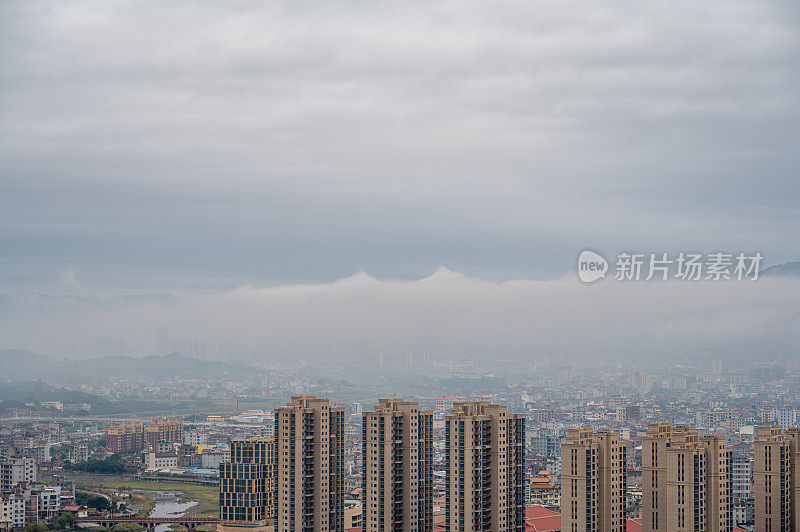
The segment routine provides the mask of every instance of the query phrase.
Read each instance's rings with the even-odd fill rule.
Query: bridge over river
[[[176,517],[147,518],[135,517],[115,517],[112,516],[100,518],[94,517],[76,518],[76,523],[90,523],[102,526],[109,530],[119,524],[133,523],[141,526],[145,529],[149,531],[155,530],[156,526],[165,524],[183,527],[190,531],[195,531],[198,526],[209,524],[218,524],[220,520],[216,518]]]

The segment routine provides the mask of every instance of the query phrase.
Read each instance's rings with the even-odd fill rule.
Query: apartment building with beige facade
[[[572,428],[568,433],[561,445],[561,530],[567,532],[582,532],[589,529],[598,532],[626,532],[625,510],[626,481],[626,447],[617,434],[605,431],[595,432],[590,429],[580,428]]]
[[[275,410],[275,431],[277,447],[277,529],[281,532],[304,532],[310,530],[318,532],[341,532],[344,528],[344,407],[332,407],[329,400],[308,396],[296,396],[284,407]]]
[[[800,473],[798,465],[798,453],[800,453],[800,429],[783,429],[779,426],[760,426],[758,436],[754,444],[754,468],[753,472],[755,507],[755,529],[760,532],[796,532],[800,530]]]
[[[694,428],[680,425],[674,426],[667,423],[650,423],[642,444],[642,522],[644,531],[671,531],[727,532],[733,530],[732,482],[731,475],[731,453],[723,438],[713,435],[700,435]]]
[[[419,403],[397,399],[380,399],[374,410],[362,413],[362,460],[364,474],[362,482],[363,506],[364,511],[363,532],[375,532],[389,530],[409,532],[429,532],[433,530],[433,411],[419,409]]]
[[[525,414],[509,413],[504,406],[492,404],[488,401],[471,402],[454,402],[451,414],[446,416],[446,529],[451,532],[460,531],[467,532],[480,531],[503,532],[512,531],[525,532],[524,484],[525,440]]]

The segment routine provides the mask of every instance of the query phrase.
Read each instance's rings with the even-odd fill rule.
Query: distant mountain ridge
[[[87,403],[92,405],[93,410],[102,409],[107,409],[109,404],[108,400],[99,396],[82,392],[68,390],[61,387],[49,385],[39,380],[5,383],[0,389],[0,410],[7,408],[23,408],[26,403],[38,403],[42,401],[60,401],[66,403]]]
[[[768,276],[800,276],[800,261],[793,261],[771,266],[765,269],[761,273],[761,275]]]
[[[58,359],[23,350],[6,349],[0,351],[0,379],[11,380],[28,380],[40,378],[53,382],[64,383],[79,381],[111,375],[128,377],[151,378],[179,376],[186,378],[208,378],[244,375],[252,375],[258,369],[243,363],[201,360],[176,353],[165,355],[149,355],[141,357],[127,356],[108,356],[79,360]]]
[[[12,349],[0,350],[0,378],[12,380],[26,380],[33,379],[41,375],[42,370],[46,371],[52,359],[48,357],[26,350]]]

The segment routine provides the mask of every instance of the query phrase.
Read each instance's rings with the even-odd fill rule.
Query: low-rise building
[[[79,518],[84,518],[88,517],[88,508],[84,506],[80,505],[67,505],[61,508],[62,512],[67,512],[72,513],[74,517]]]
[[[0,529],[4,528],[8,530],[24,527],[26,523],[25,518],[25,501],[22,496],[12,493],[0,495]]]
[[[525,488],[525,501],[526,505],[536,505],[554,508],[559,508],[561,499],[559,487],[552,484],[549,476],[526,477]]]
[[[219,469],[221,463],[227,461],[229,458],[229,454],[224,452],[214,451],[206,451],[201,454],[201,467],[209,469]]]
[[[73,463],[82,463],[88,461],[89,457],[89,453],[88,444],[84,443],[76,443],[72,451],[71,458]]]
[[[178,454],[173,452],[163,453],[150,452],[145,454],[145,466],[150,469],[157,469],[178,468]]]
[[[43,518],[50,518],[55,516],[61,509],[61,486],[45,486],[37,489],[39,501],[39,515]]]

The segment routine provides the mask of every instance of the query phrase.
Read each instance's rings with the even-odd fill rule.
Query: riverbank
[[[183,483],[122,481],[90,481],[88,482],[80,482],[77,486],[89,488],[94,487],[123,493],[142,492],[174,492],[181,498],[198,502],[194,512],[202,516],[211,517],[219,515],[219,493],[217,487]],[[154,507],[150,506],[149,511],[142,514],[147,516]],[[153,498],[147,497],[153,505]]]

